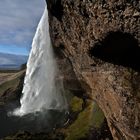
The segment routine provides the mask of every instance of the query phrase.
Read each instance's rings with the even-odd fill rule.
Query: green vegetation
[[[64,132],[66,136],[65,140],[76,140],[86,138],[89,134],[89,132],[92,127],[95,128],[99,128],[101,127],[103,122],[104,122],[104,116],[102,112],[96,103],[94,103],[90,101],[88,101],[87,106],[82,112],[80,112],[77,118]],[[77,108],[78,104],[77,106],[76,104],[76,110]]]
[[[56,138],[57,139],[74,140],[78,140],[86,138],[89,136],[91,128],[100,129],[101,128],[104,121],[104,115],[96,103],[92,101],[88,100],[87,99],[85,103],[82,98],[77,97],[68,93],[67,98],[71,101],[69,102],[70,108],[70,112],[71,110],[70,117],[70,121],[68,125],[63,128],[60,128],[56,130],[56,131],[49,135],[47,134],[40,134],[32,135],[28,133],[18,134],[12,137],[8,137],[4,140],[11,138],[16,139],[17,137],[23,140],[26,139],[30,139],[34,138],[41,139],[50,139],[52,140]],[[20,81],[22,74],[23,76],[23,72],[19,73],[16,74],[16,75],[11,78],[10,77],[7,81],[0,85],[0,97],[5,96],[10,92],[10,94],[17,89],[21,80]]]
[[[70,108],[72,112],[77,112],[82,111],[82,107],[83,101],[82,99],[75,96],[74,96],[71,101],[70,104]]]
[[[103,124],[105,117],[102,111],[96,103],[95,102],[93,106],[95,106],[93,108],[92,121],[94,127],[97,128],[101,128],[102,123]]]

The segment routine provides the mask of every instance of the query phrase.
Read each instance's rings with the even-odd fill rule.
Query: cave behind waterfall
[[[140,70],[140,47],[138,46],[138,42],[132,35],[128,33],[124,33],[119,31],[115,32],[109,32],[105,38],[102,41],[95,44],[93,48],[91,48],[89,52],[91,56],[102,60],[116,65],[121,65],[125,67],[129,67],[138,71]]]

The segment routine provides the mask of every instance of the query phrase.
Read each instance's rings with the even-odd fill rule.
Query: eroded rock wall
[[[53,46],[63,52],[66,58],[71,62],[74,71],[82,86],[85,90],[88,96],[97,102],[103,111],[106,117],[111,131],[114,139],[123,140],[140,139],[140,88],[139,84],[140,78],[140,56],[140,9],[140,2],[137,0],[47,0],[49,13],[50,32]]]

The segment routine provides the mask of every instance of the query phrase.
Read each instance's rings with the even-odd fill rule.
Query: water
[[[37,112],[43,112],[46,110],[66,110],[67,108],[67,104],[66,99],[64,95],[63,82],[60,78],[60,80],[56,82],[56,76],[58,72],[57,67],[57,65],[55,61],[53,52],[51,44],[49,32],[48,15],[47,9],[45,9],[44,13],[37,28],[36,33],[33,40],[31,52],[29,58],[27,65],[26,77],[25,78],[23,91],[23,95],[20,101],[21,105],[21,107],[17,109],[13,112],[14,115],[21,116]]]
[[[18,106],[19,106],[19,102],[18,101],[14,101],[2,106],[0,106],[0,139],[6,137],[4,136],[14,135],[18,132],[27,131],[31,133],[38,133],[43,132],[48,133],[53,131],[55,127],[56,128],[63,127],[65,123],[67,120],[67,114],[64,112],[66,111],[52,110],[48,110],[44,112],[38,112],[29,114],[22,116],[17,116],[13,115],[7,116],[7,112],[9,112],[9,110],[12,110]]]
[[[58,72],[57,65],[55,61],[53,52],[50,39],[49,31],[48,18],[48,14],[46,8],[38,26],[35,36],[33,40],[31,52],[29,58],[27,65],[27,69],[24,83],[23,94],[22,99],[21,97],[20,102],[17,100],[0,107],[0,138],[2,138],[9,135],[14,134],[19,131],[27,131],[35,133],[42,132],[49,132],[54,130],[54,128],[63,127],[63,126],[67,120],[67,102],[64,94],[63,83],[62,79],[58,79]],[[55,80],[57,75],[57,81]]]

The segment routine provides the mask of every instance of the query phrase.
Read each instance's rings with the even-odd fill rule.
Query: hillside
[[[23,85],[23,81],[25,73],[25,70],[21,70],[17,71],[0,71],[0,105],[3,105],[5,102],[17,99],[21,94],[22,87]]]

